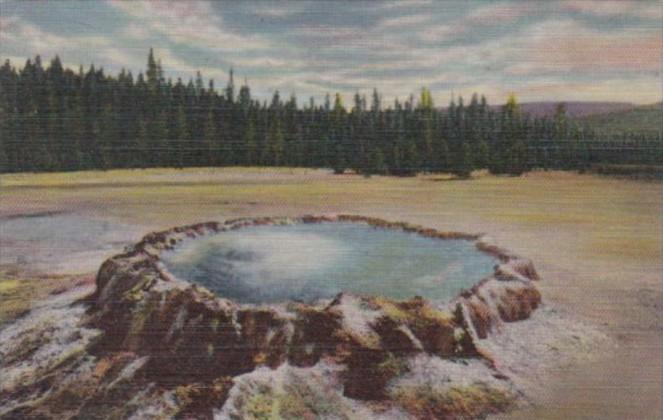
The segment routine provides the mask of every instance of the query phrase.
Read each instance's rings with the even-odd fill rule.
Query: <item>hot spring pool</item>
[[[320,298],[330,298],[340,292],[384,296],[396,299],[407,299],[417,295],[433,300],[447,300],[491,274],[496,260],[491,256],[479,251],[471,240],[443,240],[397,230],[375,228],[362,223],[320,223],[310,224],[256,226],[218,233],[183,242],[174,249],[163,253],[161,257],[167,269],[179,278],[200,284],[219,295],[243,303],[277,302],[291,300],[308,302]]]

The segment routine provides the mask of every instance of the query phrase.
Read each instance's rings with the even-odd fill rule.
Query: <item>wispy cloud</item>
[[[521,58],[506,69],[508,73],[520,75],[529,75],[544,72],[571,72],[597,75],[604,72],[660,72],[663,65],[663,41],[660,34],[655,31],[627,30],[616,32],[606,32],[587,28],[572,20],[551,20],[533,26],[522,33],[518,40],[514,40],[517,50],[521,54]]]
[[[560,7],[564,10],[606,18],[624,17],[628,16],[647,19],[658,20],[663,19],[663,4],[658,1],[636,0],[620,0],[616,1],[594,0],[570,0],[562,3]]]
[[[258,36],[238,34],[226,29],[223,19],[216,14],[209,2],[193,0],[185,2],[137,1],[109,0],[109,4],[124,13],[151,33],[166,37],[175,43],[217,51],[232,51],[267,48],[271,44],[266,40]],[[142,32],[133,30],[127,33],[142,36]]]
[[[462,36],[471,31],[481,30],[481,31],[498,26],[511,25],[519,19],[523,17],[539,13],[539,10],[534,2],[527,3],[523,2],[501,2],[481,6],[470,10],[468,13],[449,24],[444,25],[434,24],[427,27],[420,33],[420,38],[426,41],[449,41]]]
[[[430,6],[435,0],[391,0],[389,1],[385,1],[378,3],[382,8],[387,9],[395,9],[410,8],[418,6]]]
[[[392,28],[409,27],[419,25],[423,23],[429,23],[432,18],[430,14],[414,14],[410,15],[407,15],[395,17],[387,18],[383,20],[378,24],[381,29]]]
[[[283,5],[278,3],[264,5],[266,4],[257,3],[252,5],[252,14],[259,17],[264,18],[282,18],[294,15],[301,12],[304,9],[298,4],[293,4],[288,7],[283,7]]]
[[[71,67],[76,68],[83,62],[75,62],[73,57],[80,56],[81,52],[91,51],[89,62],[95,62],[101,65],[111,65],[117,67],[136,67],[139,62],[129,51],[115,44],[108,37],[100,36],[71,36],[59,35],[42,29],[38,26],[15,16],[0,18],[0,30],[4,48],[11,49],[15,51],[24,50],[30,51],[25,58],[39,54],[45,57],[52,57],[59,54]]]
[[[495,3],[480,7],[471,11],[466,17],[465,22],[471,24],[489,24],[493,25],[513,22],[522,17],[536,12],[540,6],[533,2],[520,2],[516,3],[512,2],[503,2],[501,3]]]

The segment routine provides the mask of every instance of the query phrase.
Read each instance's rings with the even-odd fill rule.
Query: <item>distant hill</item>
[[[661,131],[663,128],[663,101],[659,103],[634,107],[630,109],[609,112],[586,116],[578,118],[579,122],[584,123],[598,131],[607,132],[638,131]]]
[[[647,105],[637,105],[626,102],[571,102],[564,102],[567,112],[567,116],[598,131],[605,132],[646,131],[663,131],[663,102]],[[526,102],[520,104],[521,111],[533,117],[553,117],[560,102],[547,101],[545,102]],[[493,110],[499,110],[502,105],[493,105]]]
[[[539,102],[524,102],[519,104],[521,111],[528,114],[533,117],[550,117],[554,116],[558,104],[563,102],[566,106],[568,117],[577,118],[584,117],[592,115],[631,110],[637,107],[635,104],[626,102],[609,102],[557,101],[543,101]],[[490,108],[495,111],[499,111],[504,104],[499,105],[491,105]],[[438,108],[443,111],[447,111],[448,107],[445,106]]]
[[[636,105],[626,102],[589,102],[572,101],[568,102],[564,102],[569,117],[578,118],[592,115],[626,111],[636,108]],[[560,102],[548,101],[544,102],[525,102],[520,104],[522,112],[530,114],[533,117],[552,117],[555,113],[557,106]]]

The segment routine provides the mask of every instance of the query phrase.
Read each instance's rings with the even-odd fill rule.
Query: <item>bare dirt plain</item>
[[[421,224],[441,230],[488,233],[499,245],[533,259],[543,280],[539,284],[544,300],[554,307],[572,313],[607,332],[618,343],[594,354],[591,362],[572,364],[538,378],[542,391],[533,397],[538,406],[509,414],[514,418],[661,418],[663,411],[663,231],[662,227],[663,199],[661,182],[641,182],[557,172],[536,172],[515,179],[477,174],[474,179],[459,181],[436,175],[411,178],[363,177],[352,175],[335,176],[323,170],[234,168],[230,169],[147,170],[77,173],[4,175],[0,177],[0,229],[0,256],[2,260],[0,295],[3,301],[0,322],[26,308],[30,301],[65,283],[68,277],[42,276],[54,273],[75,273],[74,279],[92,275],[105,256],[120,252],[123,243],[130,243],[149,231],[202,221],[254,216],[295,216],[305,214],[350,213]],[[49,225],[31,233],[29,241],[24,238],[20,224],[9,228],[8,220],[28,220],[28,226],[37,226],[22,215],[65,214],[73,218],[58,227],[58,234],[49,234]],[[99,222],[103,229],[84,240],[76,236],[77,220]],[[48,263],[55,260],[66,261],[50,271]],[[79,245],[61,246],[70,238]],[[58,242],[49,242],[49,238],[58,236]]]

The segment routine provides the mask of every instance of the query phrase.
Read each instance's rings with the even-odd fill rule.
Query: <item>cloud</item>
[[[378,3],[379,7],[387,10],[392,9],[410,8],[420,6],[429,6],[435,2],[432,0],[397,0],[395,1],[386,1]]]
[[[333,46],[342,41],[350,41],[360,39],[366,37],[368,33],[364,28],[349,26],[340,26],[324,24],[304,24],[294,29],[290,32],[293,36],[301,38],[302,41],[313,42],[317,40],[322,40],[328,46]]]
[[[586,28],[575,21],[570,20],[551,20],[532,26],[513,41],[522,58],[509,66],[506,71],[515,75],[525,75],[546,72],[573,72],[587,74],[598,74],[604,72],[660,72],[663,65],[663,42],[660,31],[635,29],[607,32]]]
[[[419,32],[419,36],[435,39],[445,36],[454,39],[467,28],[484,28],[491,25],[490,18],[501,25],[512,23],[524,16],[536,16],[538,20],[519,26],[499,37],[488,37],[481,41],[466,45],[449,43],[444,45],[414,44],[400,39],[393,43],[376,29],[321,27],[305,28],[344,52],[358,50],[380,50],[377,58],[353,64],[346,70],[332,65],[321,74],[312,73],[305,79],[309,84],[346,94],[375,85],[385,93],[385,97],[406,96],[420,85],[439,86],[448,90],[452,89],[469,94],[475,91],[502,99],[511,91],[516,91],[525,86],[530,97],[536,92],[534,86],[558,86],[557,94],[565,86],[576,90],[566,92],[576,97],[578,91],[589,95],[596,91],[590,74],[601,79],[622,72],[624,79],[640,77],[644,73],[661,74],[661,44],[660,31],[645,27],[629,27],[614,31],[607,28],[593,29],[582,22],[571,18],[539,20],[546,14],[540,14],[537,10],[508,3],[498,3],[475,9],[454,24],[440,24]],[[383,21],[379,28],[417,26],[425,20],[417,14]],[[646,90],[660,96],[660,90],[651,88]],[[606,93],[601,96],[616,99],[616,95]],[[643,99],[653,95],[642,94]],[[647,82],[639,82],[640,87]]]
[[[563,10],[605,18],[623,17],[628,16],[646,19],[659,20],[663,19],[663,5],[658,1],[636,0],[621,0],[617,1],[595,0],[570,0],[562,3],[560,8]]]
[[[412,15],[407,15],[395,17],[387,18],[381,21],[378,25],[380,29],[386,29],[403,27],[417,25],[424,23],[430,22],[431,18],[432,18],[430,14],[414,14]]]
[[[126,48],[122,48],[113,38],[100,36],[66,36],[54,34],[46,31],[33,24],[15,17],[3,17],[0,21],[4,48],[25,49],[31,51],[31,55],[39,54],[46,58],[50,58],[56,55],[60,55],[66,67],[76,70],[80,64],[86,65],[90,63],[95,63],[97,67],[110,67],[117,70],[124,68],[135,71],[142,71],[146,64],[146,51]],[[157,47],[154,52],[166,64],[168,72],[192,75],[199,70],[204,73],[205,77],[222,78],[227,77],[227,73],[219,68],[206,66],[198,67],[180,58],[167,47]],[[24,60],[14,61],[20,56],[3,54],[3,57],[13,57],[12,61],[22,66]],[[86,60],[73,61],[80,56],[85,56]]]
[[[67,36],[55,34],[44,30],[39,27],[16,16],[0,17],[0,31],[3,41],[3,50],[12,51],[30,51],[25,58],[35,55],[40,55],[47,58],[59,55],[69,67],[76,69],[82,61],[76,62],[72,60],[84,54],[88,55],[91,61],[101,65],[108,66],[134,68],[141,62],[126,49],[114,44],[110,38],[98,35],[90,36]],[[10,54],[2,54],[7,57]]]
[[[194,0],[183,2],[137,1],[109,0],[108,4],[124,13],[152,34],[164,36],[173,42],[195,48],[200,48],[215,51],[234,51],[254,49],[263,49],[269,47],[270,43],[261,37],[250,35],[241,35],[226,29],[223,20],[214,11],[209,2],[198,1]],[[143,33],[130,26],[127,35],[141,37]]]
[[[253,6],[252,14],[259,17],[264,18],[283,18],[294,15],[301,12],[303,8],[297,7],[300,5],[294,4],[295,5],[290,4],[289,7],[285,7],[281,4],[267,6],[262,3],[255,3],[251,5]]]
[[[418,37],[423,40],[431,42],[442,41],[448,41],[453,39],[469,30],[469,28],[464,25],[455,24],[451,25],[446,25],[436,25],[425,28],[418,33]]]
[[[58,53],[67,64],[77,67],[77,63],[103,65],[112,72],[123,66],[134,71],[145,69],[147,47],[153,45],[168,75],[179,76],[186,80],[198,71],[223,83],[231,66],[239,76],[248,75],[255,95],[264,98],[277,89],[286,94],[292,92],[305,96],[339,92],[348,100],[357,91],[369,93],[376,86],[387,100],[416,94],[421,86],[431,86],[437,103],[447,103],[451,89],[468,97],[474,91],[486,94],[493,103],[501,101],[510,90],[529,100],[564,99],[564,95],[574,99],[614,98],[621,94],[629,100],[660,98],[662,47],[660,25],[653,26],[651,16],[660,16],[660,4],[651,2],[607,2],[587,1],[531,2],[518,1],[441,3],[432,1],[358,2],[333,11],[333,17],[311,2],[261,3],[247,7],[227,3],[223,9],[204,1],[171,2],[107,0],[98,7],[111,7],[89,17],[95,32],[76,32],[54,19],[42,25],[45,13],[32,13],[29,7],[13,6],[17,16],[7,11],[0,19],[2,57],[18,58],[40,54],[47,59]],[[65,1],[48,3],[45,7],[59,8]],[[258,22],[255,16],[271,19],[268,24]],[[628,80],[633,80],[633,93],[627,91]]]
[[[126,37],[131,39],[140,40],[144,40],[149,39],[151,35],[149,29],[142,25],[135,23],[130,23],[122,30],[122,34]]]
[[[273,69],[292,70],[303,69],[309,67],[306,63],[295,59],[281,58],[279,57],[262,55],[258,57],[251,57],[241,56],[227,59],[236,69],[247,68],[258,68]]]
[[[501,24],[505,24],[513,22],[522,17],[536,12],[536,6],[532,3],[521,2],[515,3],[505,3],[496,3],[481,7],[474,10],[469,13],[463,21],[467,24],[488,24],[492,25]]]
[[[487,39],[470,45],[441,47],[415,48],[410,54],[412,62],[424,67],[447,67],[451,64],[461,65],[472,70],[479,77],[488,77],[487,72],[493,73],[502,72],[504,76],[534,77],[549,73],[556,74],[560,77],[580,77],[589,75],[598,76],[612,73],[651,74],[660,73],[663,66],[663,43],[660,30],[641,28],[625,28],[615,31],[592,29],[575,20],[569,18],[546,20],[534,23],[500,37]],[[443,31],[452,31],[448,27]]]
[[[419,34],[419,38],[425,41],[431,42],[442,41],[450,41],[461,36],[466,34],[471,31],[484,31],[489,28],[511,24],[523,17],[536,14],[539,12],[533,3],[517,2],[519,3],[504,2],[499,3],[495,3],[469,10],[469,12],[460,18],[449,24],[437,24],[424,28]]]
[[[16,16],[0,17],[0,30],[3,40],[3,44],[16,44],[21,43],[33,50],[42,53],[53,51],[58,51],[69,46],[65,37],[60,36],[43,31],[38,27],[22,20]]]
[[[170,49],[166,47],[154,47],[154,53],[155,57],[160,60],[163,64],[166,75],[166,77],[173,76],[182,78],[184,83],[195,76],[198,71],[206,80],[213,79],[217,81],[225,81],[228,77],[228,73],[221,68],[215,66],[203,65],[196,65],[180,57]],[[147,62],[143,51],[141,51],[141,60]],[[140,71],[144,69],[146,64],[142,63],[139,67]]]
[[[11,28],[19,19],[17,16],[1,16],[0,14],[0,33],[4,36],[6,32],[8,32]]]

